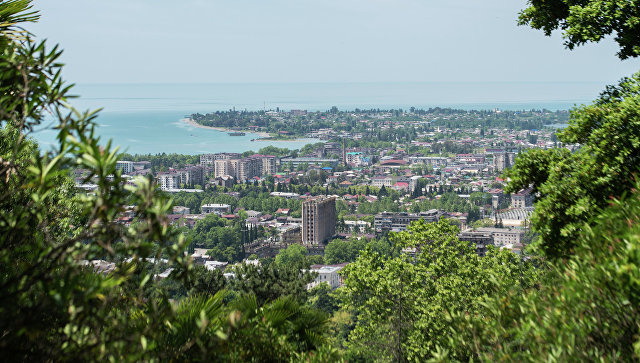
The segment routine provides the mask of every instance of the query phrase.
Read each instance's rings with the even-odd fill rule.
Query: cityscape
[[[400,0],[392,2],[364,0],[206,2],[63,1],[0,0],[0,355],[3,361],[216,362],[640,362],[640,71],[640,0],[460,1],[440,3]]]

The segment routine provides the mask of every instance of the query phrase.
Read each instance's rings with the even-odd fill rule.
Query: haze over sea
[[[255,151],[268,145],[293,149],[318,140],[310,139],[295,141],[250,141],[259,135],[230,136],[225,132],[194,127],[181,122],[184,117],[196,112],[203,113],[233,109],[240,110],[282,109],[280,110],[302,109],[312,111],[324,111],[336,105],[340,110],[368,109],[448,107],[467,110],[476,109],[526,110],[535,109],[564,110],[579,104],[591,102],[605,88],[605,83],[593,82],[433,82],[429,83],[330,83],[188,84],[121,84],[77,85],[72,91],[81,98],[72,100],[72,104],[81,110],[103,108],[98,119],[98,133],[104,140],[110,138],[125,151],[131,153],[177,153],[188,154]],[[55,133],[49,130],[36,132],[35,136],[44,149],[54,141]]]

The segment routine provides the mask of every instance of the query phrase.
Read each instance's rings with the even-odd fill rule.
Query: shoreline
[[[241,130],[241,132],[244,132],[257,135],[259,137],[251,141],[257,141],[255,142],[264,141],[291,142],[297,142],[305,140],[307,138],[286,139],[282,140],[282,139],[273,138],[269,133],[265,132],[259,132],[248,130]],[[234,132],[237,130],[234,130],[222,127],[217,127],[201,125],[196,122],[190,118],[182,118],[181,121],[191,126],[199,128],[214,130],[222,132]]]
[[[214,130],[222,132],[236,132],[236,130],[221,127],[217,127],[201,125],[194,121],[193,119],[189,118],[182,118],[181,121],[191,126],[193,126],[199,128]],[[270,133],[264,132],[259,132],[248,130],[241,130],[241,132],[244,132],[254,134],[259,136],[260,137],[271,137]]]

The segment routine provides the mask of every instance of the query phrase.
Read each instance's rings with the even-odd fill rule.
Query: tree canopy
[[[570,49],[588,42],[598,42],[608,35],[612,35],[619,46],[618,57],[622,59],[640,56],[640,1],[636,0],[528,0],[528,7],[521,12],[519,18],[519,25],[528,25],[536,29],[541,29],[548,36],[556,29],[562,30],[565,45]]]

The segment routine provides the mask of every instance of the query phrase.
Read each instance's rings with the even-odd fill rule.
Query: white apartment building
[[[131,174],[134,170],[133,163],[132,161],[117,161],[116,166],[116,170],[120,170],[123,175],[127,175]]]
[[[162,173],[157,175],[156,179],[159,186],[161,190],[179,189],[181,185],[181,178],[179,174],[175,173]]]

